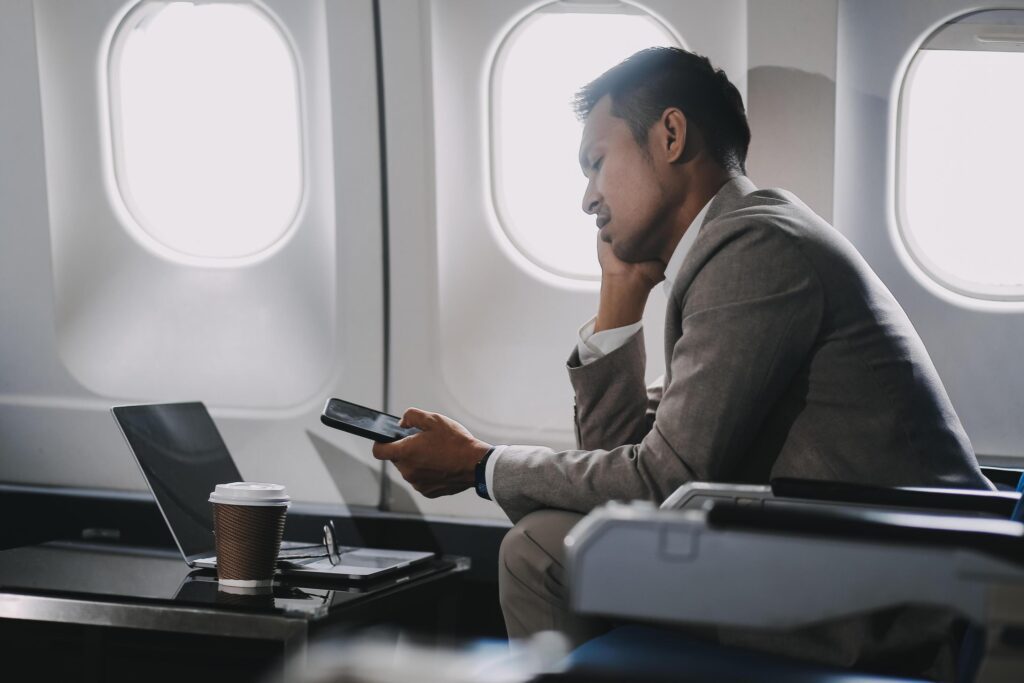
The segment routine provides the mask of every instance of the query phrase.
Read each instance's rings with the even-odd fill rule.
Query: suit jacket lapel
[[[671,380],[671,367],[672,353],[676,343],[681,336],[682,306],[683,296],[692,278],[681,276],[689,258],[685,258],[668,299],[665,321],[665,373],[664,386],[666,390]],[[700,228],[702,230],[719,216],[726,214],[735,209],[745,197],[758,189],[751,180],[745,176],[737,176],[726,183],[712,199]]]

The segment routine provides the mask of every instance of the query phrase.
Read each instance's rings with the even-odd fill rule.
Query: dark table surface
[[[220,587],[213,570],[191,570],[177,550],[76,542],[53,542],[40,545],[0,551],[0,592],[60,597],[119,603],[143,603],[153,605],[210,608],[220,611],[259,613],[263,615],[318,620],[333,612],[465,570],[465,563],[458,558],[437,558],[408,572],[367,582],[311,582],[307,579],[277,577],[271,592]]]

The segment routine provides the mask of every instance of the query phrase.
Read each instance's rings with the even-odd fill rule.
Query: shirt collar
[[[689,225],[676,247],[665,269],[664,289],[667,295],[671,296],[674,283],[684,260],[695,242],[711,203],[710,199]]]

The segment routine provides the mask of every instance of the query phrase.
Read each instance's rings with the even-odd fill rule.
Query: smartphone
[[[327,402],[320,419],[323,424],[347,432],[379,442],[392,442],[422,431],[414,427],[404,428],[399,426],[400,421],[398,417],[336,398],[330,398]]]

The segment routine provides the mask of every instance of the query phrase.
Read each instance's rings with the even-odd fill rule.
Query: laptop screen
[[[132,451],[178,545],[188,559],[214,553],[212,508],[207,499],[217,484],[243,480],[205,406],[201,402],[117,407],[111,409]]]

